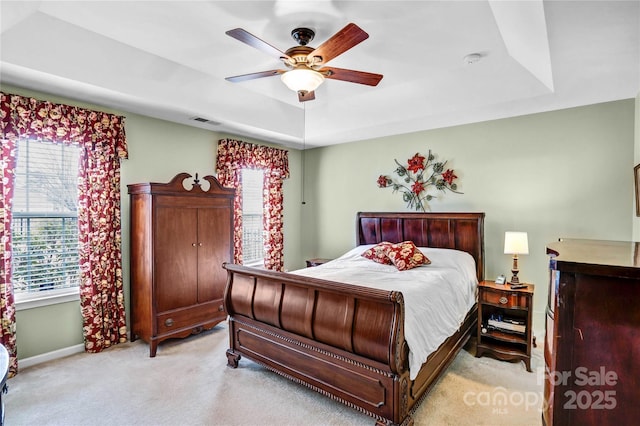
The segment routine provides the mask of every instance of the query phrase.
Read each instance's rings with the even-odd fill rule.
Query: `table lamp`
[[[518,271],[519,273],[518,264],[518,254],[528,254],[528,237],[526,232],[505,232],[504,254],[513,254],[512,277],[509,284],[519,284]]]

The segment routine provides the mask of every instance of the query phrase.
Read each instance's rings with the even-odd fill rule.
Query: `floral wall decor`
[[[463,194],[457,190],[457,185],[454,181],[457,177],[452,169],[445,169],[446,161],[442,162],[435,161],[435,156],[429,151],[426,157],[416,153],[412,158],[408,159],[406,166],[394,160],[397,165],[395,172],[399,178],[399,183],[395,181],[390,177],[386,175],[380,175],[377,181],[378,187],[383,188],[392,188],[394,192],[402,192],[403,199],[407,204],[408,208],[424,212],[428,207],[427,202],[432,200],[434,195],[429,191],[433,189],[444,192],[450,191],[454,193]]]

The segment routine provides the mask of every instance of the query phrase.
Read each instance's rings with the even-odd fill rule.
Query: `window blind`
[[[71,145],[37,141],[25,140],[19,142],[15,178],[12,225],[12,265],[14,292],[18,295],[79,286],[78,228],[77,221],[77,184],[79,147]]]
[[[263,202],[263,187],[264,173],[262,170],[250,169],[242,169],[243,207],[242,221],[243,229],[243,264],[253,266],[262,266],[264,261]]]

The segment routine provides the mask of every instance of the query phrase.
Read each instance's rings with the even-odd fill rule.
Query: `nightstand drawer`
[[[487,303],[507,308],[518,308],[525,309],[529,308],[531,298],[526,293],[518,292],[511,292],[506,289],[502,291],[493,291],[486,289],[480,292],[480,302]]]

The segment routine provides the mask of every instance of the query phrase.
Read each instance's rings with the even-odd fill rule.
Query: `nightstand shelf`
[[[509,343],[526,344],[526,334],[516,333],[510,333],[497,330],[489,330],[482,336]]]
[[[478,303],[478,320],[476,356],[479,357],[486,353],[492,355],[501,360],[524,360],[527,371],[531,372],[531,347],[536,344],[532,332],[532,317],[534,284],[527,284],[526,288],[512,289],[509,284],[501,285],[496,284],[492,281],[484,281],[479,284]]]

